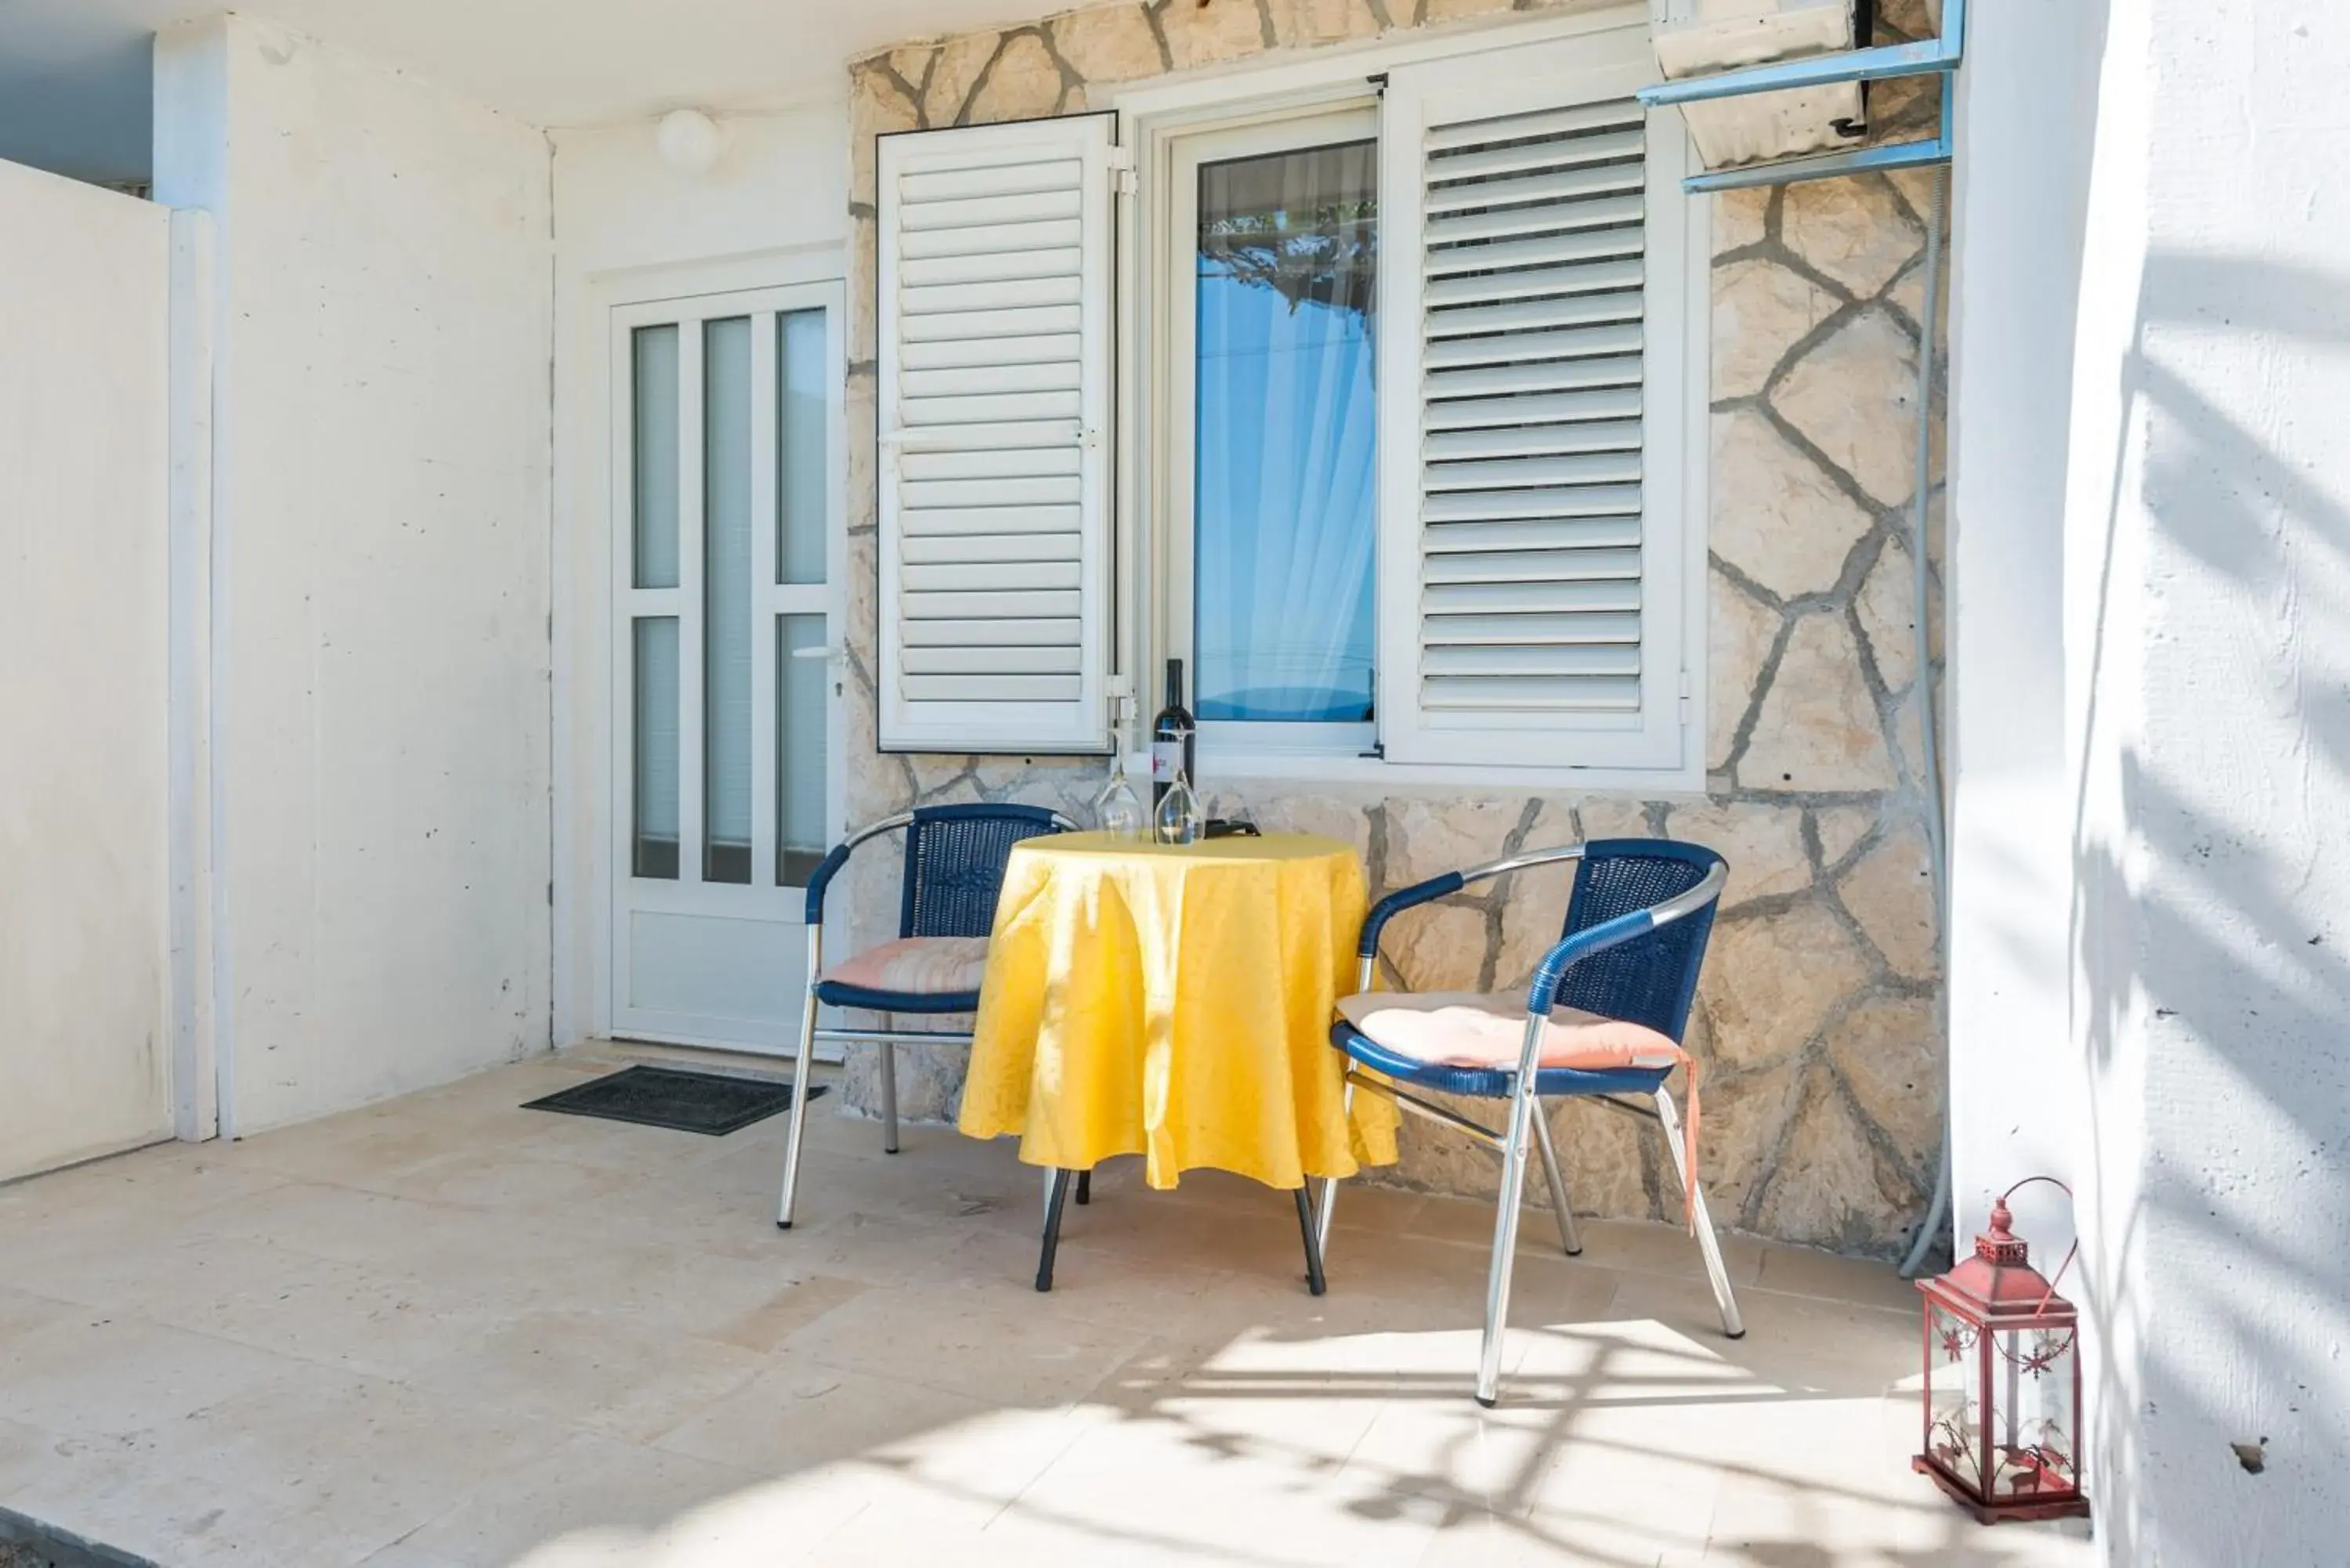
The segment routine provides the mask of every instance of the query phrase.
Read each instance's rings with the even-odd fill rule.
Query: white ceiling
[[[567,126],[628,120],[685,104],[723,109],[776,107],[840,95],[847,58],[904,38],[1024,20],[1068,8],[1073,0],[266,0],[260,12],[276,23],[397,65],[536,125]],[[149,40],[158,28],[211,10],[192,0],[0,0],[0,157],[92,179],[142,179],[150,162]]]

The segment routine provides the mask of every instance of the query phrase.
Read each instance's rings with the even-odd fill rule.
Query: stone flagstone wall
[[[1733,867],[1690,1037],[1703,1071],[1705,1175],[1718,1221],[1782,1239],[1882,1255],[1898,1247],[1931,1189],[1945,1076],[1927,840],[1908,529],[1927,177],[1848,179],[1716,198],[1714,261],[1708,781],[1701,798],[1532,794],[1499,781],[1490,793],[1208,784],[1268,827],[1320,831],[1357,844],[1378,891],[1534,846],[1627,833],[1666,835],[1716,846]],[[875,135],[1080,110],[1100,86],[1513,9],[1494,0],[1123,0],[1022,26],[898,46],[851,66],[853,273],[850,282],[851,820],[863,823],[918,803],[1018,799],[1081,813],[1100,778],[1097,762],[880,754],[874,746]],[[1521,986],[1561,926],[1565,877],[1516,877],[1404,917],[1389,930],[1395,977],[1416,989]],[[1652,1130],[1596,1106],[1567,1104],[1555,1116],[1576,1209],[1610,1216],[1676,1216],[1679,1187]],[[1407,1124],[1404,1161],[1376,1179],[1464,1193],[1491,1192],[1494,1164],[1466,1143]],[[961,1085],[961,1055],[900,1051],[900,1107],[910,1117],[949,1117]],[[894,934],[897,866],[878,856],[850,880],[852,920],[863,939]],[[1878,135],[1931,121],[1931,88],[1879,93]],[[847,1098],[852,1109],[873,1105],[872,1054],[857,1052]],[[1913,4],[1894,6],[1881,36],[1924,30]]]

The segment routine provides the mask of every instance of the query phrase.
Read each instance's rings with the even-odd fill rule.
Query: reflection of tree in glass
[[[1375,301],[1376,202],[1350,200],[1306,211],[1238,213],[1202,222],[1200,245],[1203,275],[1273,290],[1286,301],[1292,315],[1307,303],[1369,317]]]
[[[1271,290],[1285,302],[1293,317],[1308,303],[1367,318],[1374,306],[1377,239],[1377,148],[1367,140],[1302,149],[1201,166],[1198,239],[1201,275]]]

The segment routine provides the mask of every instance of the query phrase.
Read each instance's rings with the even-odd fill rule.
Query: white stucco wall
[[[167,214],[147,203],[0,161],[0,1180],[167,1136],[166,600]]]
[[[565,1044],[608,1030],[611,733],[608,317],[613,302],[846,275],[847,118],[845,101],[830,101],[771,114],[723,117],[724,147],[716,166],[700,175],[682,174],[660,161],[652,120],[552,132],[556,270],[556,476],[554,500],[556,584],[569,612],[556,616],[555,744],[557,760],[554,1036]]]
[[[2132,1568],[2338,1564],[2350,1506],[2350,981],[2341,891],[2350,876],[2350,462],[2338,433],[2349,400],[2350,202],[2330,173],[2350,119],[2335,85],[2350,61],[2350,17],[2325,7],[2043,2],[1980,9],[1968,51],[1954,423],[1960,809],[1953,985],[1962,1215],[1971,1219],[1993,1168],[2041,1160],[2076,1179],[2083,1262],[2066,1288],[2090,1310],[2090,1481],[2103,1559]],[[2050,1030],[2047,910],[2022,907],[2052,846],[2062,866],[2064,1033]],[[2063,773],[2046,778],[2046,580],[2061,580]]]
[[[226,1128],[247,1132],[427,1085],[548,1045],[550,847],[549,586],[551,208],[545,135],[366,60],[239,16],[168,32],[157,42],[156,196],[218,215],[213,697],[219,842],[216,972]]]
[[[2350,928],[2342,895],[2350,879],[2350,460],[2340,435],[2350,396],[2350,197],[2334,173],[2350,117],[2338,86],[2350,63],[2350,16],[2338,7],[2147,0],[2112,7],[2106,33],[2074,371],[2067,542],[2068,660],[2089,672],[2073,723],[2081,780],[2074,1025],[2090,1070],[2096,1175],[2092,1261],[2137,1417],[2110,1463],[2105,1532],[2114,1563],[2189,1565],[2340,1563],[2350,1497]],[[2230,1443],[2265,1445],[2260,1474],[2240,1465]]]

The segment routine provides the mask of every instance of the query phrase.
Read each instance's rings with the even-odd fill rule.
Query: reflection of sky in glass
[[[1373,649],[1374,415],[1370,300],[1376,146],[1358,142],[1202,167],[1198,270],[1195,498],[1195,711],[1201,720],[1361,721],[1370,717]]]

